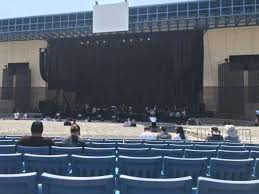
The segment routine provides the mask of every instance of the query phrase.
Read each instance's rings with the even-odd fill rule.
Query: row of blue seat
[[[0,193],[7,194],[36,194],[40,193],[45,194],[83,194],[87,193],[96,194],[114,194],[116,190],[114,189],[115,183],[112,175],[97,177],[66,177],[45,173],[41,175],[42,185],[37,185],[37,177],[36,173],[24,173],[26,174],[8,175],[0,175]],[[119,190],[120,194],[155,194],[159,193],[166,194],[193,194],[192,185],[192,177],[187,177],[171,179],[152,179],[132,177],[132,176],[121,175],[119,178]],[[259,180],[247,181],[226,181],[207,178],[199,176],[197,190],[197,194],[258,194],[259,188]]]
[[[81,177],[96,176],[100,176],[110,174],[116,175],[120,174],[124,174],[132,176],[150,178],[161,178],[159,177],[176,178],[186,176],[191,176],[195,182],[199,176],[209,176],[213,178],[231,180],[249,180],[253,178],[259,178],[259,159],[255,160],[251,159],[235,160],[212,158],[210,162],[209,172],[208,169],[208,158],[194,158],[154,157],[137,157],[119,156],[118,159],[114,156],[103,156],[101,157],[72,155],[70,159],[68,155],[38,155],[26,154],[23,156],[24,166],[22,164],[22,154],[10,154],[8,155],[0,155],[0,174],[11,174],[24,172],[38,172],[40,174],[44,172],[62,175],[83,176]]]
[[[57,154],[67,154],[71,155],[74,154],[78,155],[99,156],[117,155],[136,156],[142,157],[159,156],[184,157],[191,158],[207,157],[208,158],[215,157],[227,159],[236,159],[259,158],[259,151],[234,151],[218,150],[220,151],[214,150],[207,150],[175,149],[168,149],[146,148],[135,148],[137,149],[129,148],[97,148],[83,147],[85,148],[79,147],[60,147],[52,146],[51,148],[47,147],[29,147],[23,146],[5,145],[0,146],[0,154],[10,154],[18,152],[23,154],[26,153],[47,155],[50,154],[54,155]]]

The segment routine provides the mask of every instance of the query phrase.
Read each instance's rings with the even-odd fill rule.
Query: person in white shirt
[[[153,133],[154,132],[155,132],[157,127],[156,122],[157,122],[157,118],[154,116],[152,116],[149,118],[151,123]]]
[[[188,138],[185,134],[184,130],[182,126],[178,126],[176,130],[176,136],[172,139],[175,140],[182,140],[183,141],[188,140]]]
[[[150,131],[150,127],[146,127],[148,126],[144,127],[144,132],[143,132],[139,135],[139,139],[144,140],[156,140],[157,138],[155,134],[154,134]]]
[[[131,127],[132,122],[131,121],[129,117],[128,119],[124,124],[123,122],[123,127]]]

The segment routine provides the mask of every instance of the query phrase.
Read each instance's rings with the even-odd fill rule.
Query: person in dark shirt
[[[160,139],[172,139],[172,137],[167,131],[167,130],[166,126],[162,126],[160,127],[161,133],[157,135],[157,139],[159,140]]]
[[[224,141],[224,139],[222,135],[220,135],[221,131],[216,127],[212,127],[211,130],[211,135],[209,135],[206,139],[206,140],[211,141]]]
[[[77,124],[73,124],[70,129],[70,131],[71,135],[65,139],[63,140],[62,145],[64,147],[85,147],[85,143],[83,139],[80,136],[80,126]]]
[[[21,138],[17,143],[17,145],[23,146],[38,147],[50,146],[54,146],[55,144],[52,140],[52,139],[46,137],[42,137],[43,129],[43,123],[40,121],[35,121],[32,123],[31,130],[31,136],[25,136],[21,137]]]

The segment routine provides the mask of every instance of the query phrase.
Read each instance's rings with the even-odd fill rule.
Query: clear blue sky
[[[1,0],[0,11],[0,19],[7,18],[21,17],[28,16],[43,15],[61,13],[75,12],[82,11],[91,10],[94,4],[95,0]],[[131,6],[135,6],[153,4],[186,1],[191,1],[189,0],[128,0]],[[100,4],[106,4],[120,2],[124,0],[98,0]]]

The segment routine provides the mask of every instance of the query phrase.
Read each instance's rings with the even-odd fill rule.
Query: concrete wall
[[[226,28],[209,30],[204,33],[204,70],[203,74],[204,94],[204,101],[208,110],[217,112],[217,108],[218,98],[217,94],[218,80],[218,64],[224,63],[224,59],[232,55],[258,54],[259,54],[259,26],[255,26],[253,27]],[[244,118],[250,118],[254,117],[256,107],[259,107],[258,103],[252,103],[245,102],[244,112]]]
[[[31,100],[31,105],[34,109],[38,106],[38,102],[41,100],[45,100],[46,96],[46,87],[47,85],[43,79],[41,78],[39,64],[39,49],[42,48],[46,48],[47,46],[47,42],[45,41],[38,40],[34,40],[32,41],[24,41],[4,42],[0,42],[0,87],[2,87],[2,75],[4,66],[8,64],[9,63],[29,63],[31,71],[31,85],[32,89]]]

